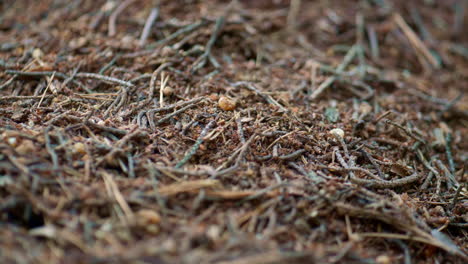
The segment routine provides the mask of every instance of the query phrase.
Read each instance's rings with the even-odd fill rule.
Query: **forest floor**
[[[345,1],[255,0],[221,1],[77,0],[1,1],[0,7],[0,263],[219,263],[230,264],[291,263],[468,263],[468,181],[465,169],[468,164],[468,33],[468,1],[405,1],[367,0]]]

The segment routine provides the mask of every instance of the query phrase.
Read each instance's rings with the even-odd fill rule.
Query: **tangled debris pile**
[[[134,0],[8,1],[0,2],[0,198],[0,257],[3,263],[427,263],[467,263],[468,194],[466,185],[468,104],[464,93],[468,84],[468,68],[467,1],[387,1],[381,0],[337,1],[245,1],[165,1]]]

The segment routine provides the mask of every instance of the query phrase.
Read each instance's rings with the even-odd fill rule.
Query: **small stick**
[[[454,197],[451,204],[451,208],[453,209],[458,201],[459,197],[460,194],[463,186],[463,184],[460,184],[457,189]]]
[[[120,110],[127,101],[128,95],[128,89],[124,88],[122,88],[120,93],[121,97],[119,102],[117,106],[116,106],[114,111],[116,112]]]
[[[105,12],[101,10],[94,17],[88,27],[89,29],[94,30],[101,24],[102,20],[106,15],[107,12]]]
[[[154,97],[155,92],[156,88],[156,80],[158,75],[161,71],[160,69],[162,65],[152,73],[149,86],[149,93],[148,97],[145,101],[146,104],[150,102]],[[143,103],[142,105],[144,105]]]
[[[171,63],[163,63],[152,73],[150,83],[150,89],[148,98],[145,103],[149,103],[154,97],[155,92],[156,88],[156,80],[158,75],[167,67],[173,64]],[[161,80],[163,79],[161,76]]]
[[[61,85],[60,90],[61,90],[65,87],[66,87],[67,84],[74,79],[78,71],[81,66],[81,62],[80,62],[77,67],[75,67],[73,71],[71,76],[69,78],[65,79],[63,83]],[[86,88],[85,89],[88,93],[92,93],[92,91]]]
[[[122,101],[122,93],[119,93],[117,97],[115,98],[111,104],[104,113],[104,116],[107,117],[112,109],[113,108],[120,102]]]
[[[94,73],[78,73],[77,72],[76,77],[83,78],[97,79],[105,82],[114,83],[129,87],[134,87],[134,84],[131,83],[126,81],[121,80],[116,78],[103,75]]]
[[[186,101],[178,102],[167,106],[149,110],[148,113],[153,113],[172,110],[178,107],[183,107],[189,105],[198,103],[204,99],[204,97],[199,97]]]
[[[314,61],[311,67],[311,73],[310,88],[308,92],[309,97],[316,88],[317,70],[319,64],[315,62]]]
[[[159,103],[160,107],[164,107],[164,101],[163,97],[164,93],[163,92],[166,87],[166,85],[169,80],[169,76],[166,77],[164,73],[165,72],[162,72],[161,77],[160,94]]]
[[[340,76],[341,77],[345,77],[349,78],[354,76],[355,75],[354,71],[342,72],[336,71],[338,70],[331,66],[321,62],[319,62],[313,59],[309,59],[312,61],[312,68],[315,66],[317,69],[327,73],[329,73]]]
[[[342,63],[338,66],[336,71],[341,74],[343,71],[354,58],[356,56],[357,50],[358,49],[356,45],[353,45],[345,56]],[[316,90],[315,89],[309,98],[311,100],[312,100],[316,99],[322,92],[334,82],[337,78],[336,76],[332,76],[328,78],[322,83],[320,85]]]
[[[344,140],[340,135],[334,134],[335,138],[337,138],[343,149],[345,156],[348,160],[348,163],[351,159],[347,146]]]
[[[35,77],[46,76],[50,76],[54,75],[59,78],[65,80],[69,79],[70,77],[62,73],[54,71],[33,72],[27,72],[12,70],[6,70],[5,73],[7,74],[11,74],[21,76],[28,76]],[[82,88],[88,91],[88,89],[82,84],[76,81],[71,81],[75,84],[81,88]]]
[[[228,166],[236,157],[237,155],[236,164],[239,164],[241,160],[246,152],[250,144],[255,138],[255,136],[253,135],[244,143],[243,143],[241,147],[234,151],[224,163],[217,168],[216,167],[216,171],[219,171]]]
[[[18,76],[19,75],[15,75],[12,77],[4,83],[1,85],[0,86],[0,90],[1,90],[9,86]]]
[[[84,124],[90,127],[119,136],[123,136],[127,135],[128,132],[125,130],[115,128],[111,127],[108,127],[94,123],[90,121],[88,121],[84,123]],[[81,118],[74,116],[69,115],[65,115],[59,119],[54,120],[54,122],[50,122],[50,124],[52,124],[62,118],[68,119],[78,123],[82,123],[82,122]]]
[[[93,18],[88,26],[89,29],[94,30],[99,26],[102,21],[102,19],[110,13],[110,10],[107,10],[108,2],[105,2],[100,8],[100,9],[96,15]]]
[[[247,143],[246,142],[244,135],[241,119],[240,117],[236,119],[237,128],[237,132],[241,143],[243,144]]]
[[[145,74],[141,74],[141,75],[130,80],[129,81],[130,83],[134,83],[140,80],[150,78],[152,77],[152,74],[147,73]]]
[[[283,183],[276,184],[274,185],[258,191],[257,192],[242,199],[242,202],[251,200],[256,199],[262,196],[267,193],[276,189],[290,185],[291,184],[289,184],[285,182],[281,182]]]
[[[147,128],[147,123],[148,119],[146,115],[148,113],[144,110],[139,112],[136,119],[137,123],[137,125],[141,128]]]
[[[387,111],[375,118],[372,122],[376,124],[381,120],[389,115],[393,113],[393,111],[391,110],[389,110]]]
[[[450,170],[453,176],[455,173],[455,165],[451,149],[451,133],[447,133],[446,136],[445,140],[446,144],[445,146],[446,154]]]
[[[419,159],[427,169],[428,169],[435,175],[437,179],[436,188],[436,194],[439,194],[440,192],[440,187],[441,183],[440,182],[440,177],[441,179],[439,172],[431,166],[427,160],[424,157],[421,151],[418,148],[417,152],[417,156]]]
[[[51,126],[50,126],[45,129],[44,134],[46,146],[47,151],[51,157],[53,165],[53,170],[56,172],[58,172],[59,166],[58,157],[54,149],[51,144],[50,134]]]
[[[169,114],[162,118],[158,120],[155,124],[155,126],[157,126],[167,121],[174,116],[175,116],[185,111],[190,108],[194,107],[196,105],[194,104],[190,104],[178,110],[173,112],[174,113]],[[155,129],[154,127],[153,131]],[[154,120],[154,115],[153,118]],[[151,123],[150,124],[151,126]]]
[[[225,20],[224,16],[222,16],[217,19],[211,36],[205,48],[205,52],[194,62],[191,72],[193,73],[204,66],[208,60],[212,63],[215,68],[219,68],[220,66],[215,59],[211,54],[211,50],[218,37],[219,33],[220,33],[225,21]]]
[[[373,157],[367,152],[363,149],[359,150],[362,152],[371,163],[377,171],[378,175],[381,179],[384,179],[384,176],[381,170],[379,165],[378,165]]]
[[[375,179],[374,180],[370,180],[358,178],[354,174],[350,172],[349,174],[351,182],[371,188],[383,189],[384,188],[393,188],[402,186],[407,185],[416,181],[422,178],[422,174],[418,174],[416,169],[412,175],[402,178],[394,180],[389,181],[380,179],[379,177],[364,169],[359,167],[349,166],[344,160],[340,153],[337,150],[336,156],[341,165],[347,170],[352,171],[360,171],[365,173]]]
[[[345,171],[351,171],[349,172],[355,171],[359,171],[364,173],[368,176],[378,181],[382,180],[381,178],[369,171],[363,168],[359,167],[352,167],[348,165],[348,167],[346,168],[341,168],[326,166],[318,165],[318,167],[323,168],[330,170]],[[339,160],[344,161],[344,160],[339,152],[336,153],[338,161],[339,161],[341,165],[343,163]]]
[[[447,185],[448,189],[450,189],[455,186],[459,184],[456,179],[455,177],[447,168],[439,159],[436,159],[435,162],[436,166],[442,171],[447,179]]]
[[[284,135],[289,133],[290,132],[282,131],[275,130],[275,131],[268,132],[264,132],[260,134],[261,136],[268,137],[272,137],[278,135]]]
[[[115,63],[121,56],[122,55],[118,54],[117,55],[113,57],[111,61],[109,63],[102,67],[98,73],[102,75],[106,71],[115,64]]]
[[[439,68],[439,66],[440,66],[438,61],[421,40],[413,30],[408,25],[400,14],[394,14],[394,19],[397,24],[402,30],[411,43],[415,49],[417,51],[421,52],[425,57],[435,68]]]
[[[297,132],[298,131],[294,130],[290,132],[281,136],[276,139],[269,145],[268,145],[266,149],[268,150],[269,149],[282,139],[291,135]]]
[[[145,135],[146,135],[146,132],[140,130],[135,127],[128,133],[114,144],[114,146],[111,151],[106,154],[97,164],[98,165],[102,164],[105,160],[110,160],[115,159],[116,154],[122,151],[122,149],[131,139]]]
[[[144,123],[140,120],[145,116],[150,123],[150,127],[153,123],[154,128],[151,129],[155,129],[156,125],[154,122],[154,114],[158,112],[167,111],[174,109],[178,107],[184,107],[190,105],[192,106],[196,104],[204,99],[203,97],[197,97],[199,98],[195,98],[188,101],[184,101],[180,102],[164,107],[153,109],[151,109],[147,111],[142,111],[138,114],[137,119],[137,123],[138,121],[140,125]]]
[[[409,148],[407,144],[394,140],[390,139],[375,137],[374,137],[367,140],[365,141],[373,141],[383,143],[390,145],[396,146],[403,149],[407,149]]]
[[[48,82],[48,84],[46,88],[45,88],[40,100],[36,108],[39,108],[41,104],[42,103],[45,96],[47,92],[48,91],[51,84],[54,78],[55,74],[53,74],[50,78]]]
[[[345,90],[346,89],[350,91],[363,100],[367,100],[372,97],[375,93],[375,90],[364,82],[359,80],[351,80],[353,81],[347,80],[342,80],[344,83],[348,83],[352,85],[350,86],[345,86]],[[362,88],[366,91],[364,92],[361,90],[355,88],[355,87],[360,87]],[[365,68],[365,64],[364,67],[362,68]]]
[[[10,101],[23,100],[34,99],[38,99],[40,100],[41,98],[48,99],[55,96],[51,95],[45,95],[47,96],[42,97],[44,96],[0,96],[0,102],[5,101]]]
[[[426,143],[427,142],[423,139],[415,135],[407,128],[393,121],[386,119],[386,123],[393,125],[405,132],[407,135],[423,144],[424,146]]]
[[[139,44],[140,46],[144,46],[144,45],[150,34],[151,29],[156,19],[158,18],[159,14],[159,8],[152,8],[152,9],[146,21],[142,32],[140,37]]]
[[[125,119],[126,118],[127,118],[135,113],[151,102],[151,101],[154,97],[155,91],[156,90],[155,85],[156,79],[159,73],[167,67],[171,65],[173,63],[167,62],[169,63],[164,63],[159,66],[151,75],[145,74],[131,80],[130,83],[135,82],[138,80],[145,78],[151,77],[149,92],[148,98],[145,100],[140,104],[131,108],[129,112],[123,115]]]
[[[173,167],[155,166],[154,167],[154,168],[162,172],[167,172],[175,174],[185,175],[196,176],[204,176],[206,175],[211,176],[210,179],[214,179],[219,176],[230,173],[237,169],[237,166],[233,166],[229,168],[222,170],[189,170],[177,169]],[[175,181],[181,181],[178,177]]]
[[[364,77],[366,70],[365,66],[364,51],[364,22],[364,16],[360,13],[358,13],[356,17],[356,28],[357,26],[356,33],[356,44],[358,48],[357,53],[357,55],[359,63],[359,73],[360,77]]]
[[[431,170],[428,174],[428,175],[421,186],[421,188],[419,189],[423,190],[427,189],[428,185],[429,187],[430,182],[432,179],[434,175],[434,174]]]
[[[402,178],[394,180],[389,181],[385,180],[373,180],[361,179],[351,175],[350,180],[354,183],[371,188],[381,189],[386,188],[392,188],[404,186],[417,181],[421,179],[422,178],[422,174],[420,174],[415,171],[412,175]]]
[[[132,153],[127,153],[128,170],[128,174],[130,178],[135,178],[135,171],[134,164],[134,160],[131,154]]]
[[[416,96],[423,99],[434,103],[437,104],[445,105],[449,103],[449,101],[445,99],[435,97],[422,92],[416,89],[407,89],[409,90],[405,90],[412,95]]]
[[[176,50],[178,50],[186,43],[190,40],[194,38],[200,34],[197,32],[193,32],[189,34],[176,43],[172,45],[172,48]]]
[[[416,8],[412,7],[411,6],[410,13],[413,20],[417,26],[422,36],[422,38],[428,41],[432,44],[434,43],[434,40],[431,34],[427,29],[424,24],[420,14],[418,10]]]
[[[291,161],[292,162],[288,162],[288,165],[293,168],[295,169],[302,174],[307,177],[311,177],[310,176],[304,168]]]
[[[293,0],[290,2],[289,13],[288,11],[287,22],[287,26],[288,30],[293,31],[296,29],[297,25],[297,19],[300,9],[301,4],[301,0]]]
[[[115,9],[109,17],[108,36],[112,37],[113,36],[116,34],[116,22],[117,18],[121,12],[125,10],[128,6],[134,2],[136,0],[125,0]]]
[[[246,87],[248,89],[254,92],[260,96],[269,103],[274,105],[281,109],[284,112],[288,112],[288,109],[285,108],[270,96],[264,93],[259,90],[251,83],[243,81],[239,81],[241,82],[231,83],[231,85],[235,87],[240,86]]]
[[[354,177],[354,173],[351,169],[350,171],[349,169],[349,165],[348,164],[344,159],[341,154],[338,150],[338,148],[334,149],[336,150],[335,154],[339,163],[347,170],[349,170],[349,173],[347,174],[351,177]]]
[[[436,194],[438,195],[440,194],[441,186],[441,178],[440,174],[434,174],[436,177]]]
[[[306,150],[305,149],[302,149],[298,150],[286,155],[282,155],[278,157],[281,160],[289,160],[294,159],[302,154],[306,152]]]
[[[212,121],[211,121],[207,124],[200,134],[195,143],[188,153],[185,155],[183,159],[176,164],[175,168],[178,169],[180,168],[188,162],[197,151],[202,143],[204,142],[204,138],[213,125],[216,123],[213,119]]]
[[[462,91],[460,94],[456,96],[453,100],[449,101],[448,103],[444,105],[443,109],[440,110],[440,112],[438,112],[438,116],[441,117],[443,113],[447,112],[447,111],[460,101],[463,97],[464,95]]]
[[[371,55],[372,57],[376,62],[379,58],[379,45],[377,36],[375,30],[373,26],[368,26],[367,28],[371,50]]]
[[[179,36],[183,34],[188,33],[197,29],[207,24],[209,22],[205,20],[201,20],[193,24],[188,25],[178,30],[164,39],[160,40],[154,45],[151,45],[147,48],[153,48],[153,46],[158,46],[163,45],[171,41]]]
[[[265,156],[261,156],[255,157],[256,162],[257,161],[265,161],[270,159],[273,158],[273,155],[269,154]]]
[[[453,29],[454,35],[456,35],[460,34],[464,23],[465,11],[467,6],[467,1],[462,0],[456,2],[454,7],[455,11]]]
[[[118,187],[113,178],[113,176],[105,171],[102,171],[101,174],[105,184],[107,192],[110,198],[114,198],[117,203],[122,210],[125,215],[125,216],[122,217],[123,222],[128,225],[134,222],[135,216],[125,198],[120,191]]]

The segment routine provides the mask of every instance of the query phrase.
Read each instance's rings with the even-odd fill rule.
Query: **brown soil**
[[[0,2],[0,263],[330,263],[466,263],[468,246],[468,199],[466,166],[468,155],[468,101],[465,95],[468,85],[468,1],[406,1],[362,0],[358,1],[242,0],[237,1],[61,0],[8,0]]]

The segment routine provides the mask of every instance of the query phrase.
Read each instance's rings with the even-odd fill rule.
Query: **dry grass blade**
[[[221,186],[219,180],[214,180],[208,179],[206,180],[202,180],[186,181],[175,183],[170,185],[162,186],[158,188],[158,193],[163,196],[172,196],[176,195],[180,193],[192,192],[200,189],[207,188],[214,188],[219,187]]]
[[[429,50],[426,46],[416,34],[408,25],[401,15],[399,14],[395,14],[394,19],[397,24],[402,30],[409,40],[417,52],[423,54],[426,59],[431,63],[433,67],[438,68],[440,67],[439,62]]]

